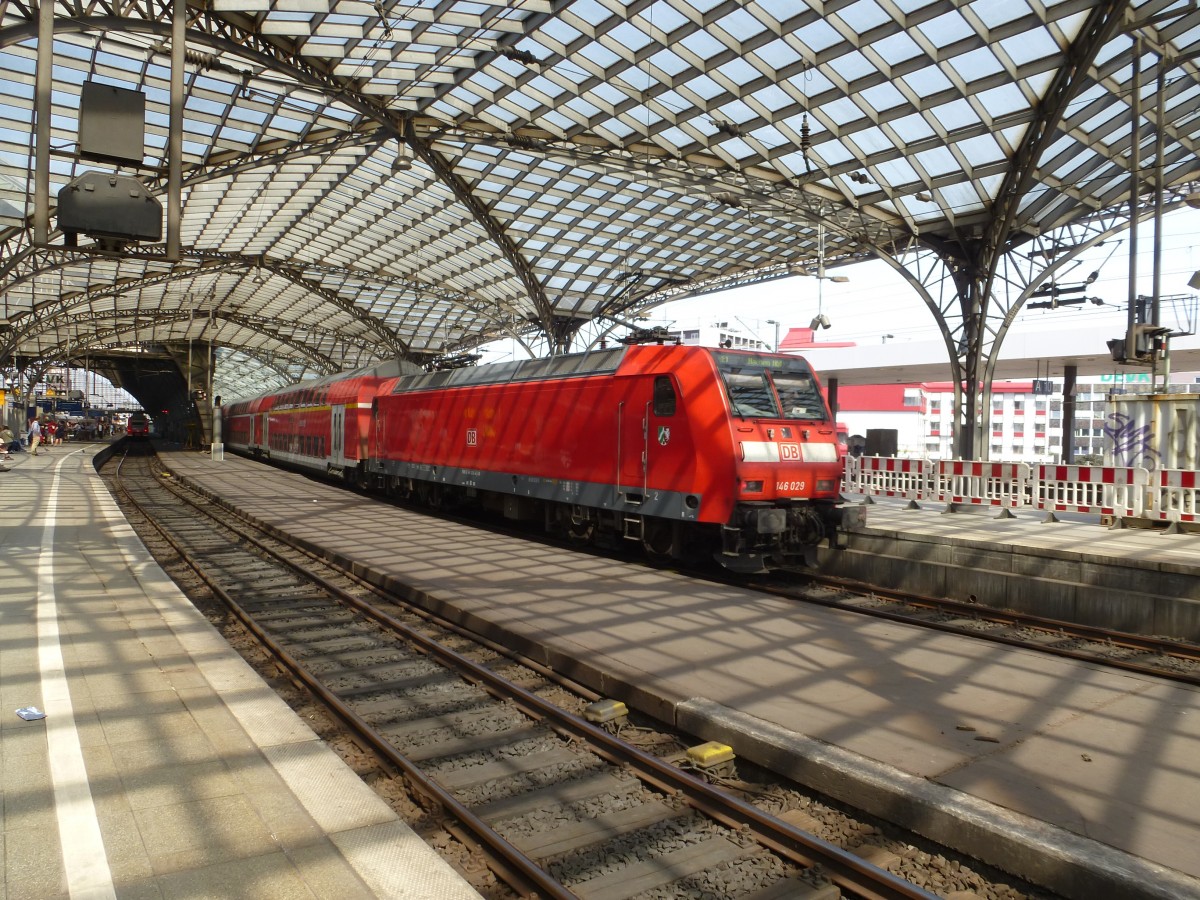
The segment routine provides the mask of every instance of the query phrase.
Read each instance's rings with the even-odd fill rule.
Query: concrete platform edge
[[[422,900],[429,896],[466,898],[480,896],[459,873],[446,864],[444,870],[421,865],[418,856],[435,853],[292,709],[269,688],[186,597],[150,555],[96,477],[93,488],[99,501],[111,510],[113,532],[121,552],[149,598],[185,650],[192,654],[202,642],[204,654],[211,656],[216,642],[228,654],[222,662],[222,682],[237,682],[243,692],[259,690],[270,714],[292,723],[274,728],[292,736],[262,743],[270,729],[262,719],[264,705],[242,701],[229,706],[230,712],[249,736],[253,736],[269,766],[309,816],[326,830],[330,842],[338,849],[349,869],[379,897],[394,897],[398,900]],[[214,669],[211,658],[206,667],[196,667]],[[331,794],[338,796],[331,807]]]
[[[1200,641],[1200,571],[1195,564],[1196,536],[1173,536],[1147,531],[1142,539],[1128,539],[1116,559],[1105,554],[1107,529],[1088,525],[1084,544],[1072,543],[1081,536],[1076,526],[1045,525],[1046,546],[1041,546],[1024,519],[1016,532],[1001,522],[973,511],[954,514],[949,526],[932,518],[940,514],[902,510],[894,505],[872,505],[877,521],[851,534],[846,549],[819,551],[821,573],[863,581],[868,571],[870,581],[883,587],[1031,613],[1054,619],[1148,635],[1168,635],[1181,640]]]
[[[1200,880],[1048,824],[989,803],[708,700],[698,696],[676,706],[676,726],[698,735],[729,744],[736,753],[808,786],[1008,872],[1076,900],[1102,896],[1111,900],[1169,900],[1200,895]]]

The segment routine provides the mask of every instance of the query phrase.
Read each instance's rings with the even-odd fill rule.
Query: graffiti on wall
[[[1156,470],[1159,460],[1159,454],[1153,445],[1153,431],[1151,425],[1138,426],[1133,418],[1124,413],[1116,412],[1109,415],[1103,429],[1108,438],[1112,441],[1112,458],[1114,466],[1125,467],[1139,466],[1150,470]]]

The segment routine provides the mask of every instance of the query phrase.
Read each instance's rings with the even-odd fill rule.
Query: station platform
[[[103,444],[66,444],[38,454],[17,453],[0,474],[0,627],[0,787],[3,791],[3,898],[262,898],[383,898],[467,900],[480,895],[396,816],[241,659],[155,564],[123,518],[92,465]]]
[[[988,506],[951,505],[929,501],[914,503],[895,497],[869,499],[866,529],[850,535],[845,551],[821,551],[821,572],[927,596],[944,597],[1071,622],[1141,634],[1165,636],[1200,643],[1200,533],[1172,533],[1164,527],[1115,527],[1096,514],[1062,513],[1050,520],[1043,511],[1028,509],[1008,513]],[[864,503],[863,495],[843,494],[851,502]]]
[[[678,574],[556,548],[437,520],[227,453],[221,462],[197,453],[164,453],[161,458],[173,475],[262,522],[356,568],[382,585],[404,586],[432,610],[482,632],[603,692],[674,723],[701,739],[729,742],[739,755],[787,772],[813,787],[1072,897],[1200,898],[1200,777],[1200,690],[1090,665],[763,596],[742,588],[698,582]],[[1066,521],[1055,526],[1065,546],[1102,550],[1119,562],[1123,544],[1135,556],[1145,535]],[[906,518],[907,529],[953,527],[955,537],[989,543],[994,522],[983,516]]]

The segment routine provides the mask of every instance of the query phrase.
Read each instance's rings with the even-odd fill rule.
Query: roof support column
[[[210,341],[202,340],[187,340],[164,345],[178,369],[183,390],[183,398],[173,393],[165,402],[168,409],[168,419],[172,429],[172,438],[179,441],[187,449],[200,449],[213,441],[213,407],[209,399],[214,361],[214,348]]]
[[[184,75],[186,36],[186,0],[173,0],[170,85],[170,111],[168,129],[168,214],[165,259],[170,262],[178,262],[180,258],[181,240],[180,236],[182,213],[181,195],[182,175],[182,136],[184,124],[183,108],[184,104]]]
[[[961,379],[955,381],[955,396],[958,425],[955,435],[956,456],[961,459],[986,459],[987,444],[984,438],[990,424],[985,414],[990,407],[990,384],[984,376],[985,348],[987,334],[986,323],[988,299],[985,293],[985,276],[979,267],[968,263],[951,266],[962,318],[962,337],[955,349],[961,368]],[[944,321],[940,321],[944,334],[947,330]]]
[[[36,246],[47,246],[49,238],[49,210],[50,150],[53,66],[54,0],[42,0],[39,6],[35,97],[35,151],[34,236],[33,241]]]
[[[1062,435],[1063,442],[1061,459],[1064,464],[1072,464],[1075,458],[1074,437],[1076,413],[1075,391],[1077,382],[1077,366],[1069,365],[1064,368]]]

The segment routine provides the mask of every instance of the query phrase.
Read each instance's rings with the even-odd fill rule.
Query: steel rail
[[[380,755],[410,779],[414,789],[446,809],[462,823],[473,839],[477,840],[513,869],[525,884],[512,886],[519,890],[535,890],[551,900],[577,900],[577,896],[551,877],[545,871],[476,816],[463,804],[404,757],[377,731],[359,716],[263,629],[238,601],[209,576],[202,565],[158,523],[124,485],[119,476],[119,463],[117,485],[128,502],[138,510],[178,555],[231,611],[264,648],[287,669],[298,683],[317,697]],[[347,595],[313,573],[304,574],[340,598]],[[289,561],[290,568],[302,571]],[[278,555],[258,545],[278,559]],[[194,502],[192,507],[203,512]]]
[[[393,631],[459,674],[566,736],[583,741],[595,754],[635,772],[641,780],[665,792],[678,794],[693,808],[730,827],[748,830],[760,844],[805,867],[821,866],[833,883],[865,900],[934,900],[937,896],[840,848],[767,813],[688,772],[636,747],[518,686],[296,564],[256,541],[257,547],[306,576],[368,618]],[[547,873],[393,748],[390,743],[267,634],[233,598],[210,579],[186,551],[164,533],[164,538],[244,624],[299,681],[416,785],[417,789],[450,811],[479,842],[513,865],[523,879],[552,899],[577,897]],[[277,533],[271,537],[292,546]]]

